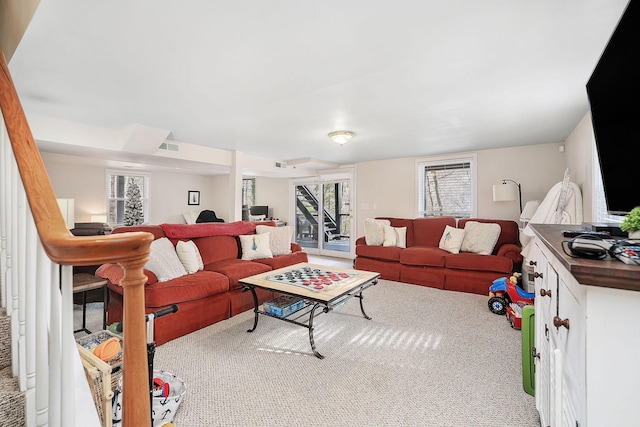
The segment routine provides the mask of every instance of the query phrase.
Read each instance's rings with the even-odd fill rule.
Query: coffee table
[[[246,332],[253,332],[257,327],[259,315],[264,315],[304,327],[309,330],[309,338],[312,350],[316,357],[323,359],[324,357],[317,351],[313,336],[314,327],[313,323],[315,317],[322,313],[327,313],[340,307],[348,300],[353,297],[358,298],[363,316],[367,319],[372,319],[364,312],[362,291],[376,284],[380,275],[379,273],[304,263],[301,263],[241,279],[239,283],[243,286],[243,291],[251,291],[253,296],[255,317],[253,327]],[[302,308],[286,316],[280,316],[269,313],[259,307],[255,288],[269,290],[282,294],[302,298],[304,303]],[[325,276],[333,272],[337,278],[322,290],[316,290],[312,284],[305,285],[302,281],[311,281],[310,270]],[[288,281],[286,277],[293,274],[299,276],[303,271],[306,278],[298,280]]]

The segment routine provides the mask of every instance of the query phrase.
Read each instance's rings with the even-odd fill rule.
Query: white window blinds
[[[440,161],[422,162],[418,164],[419,193],[418,198],[418,216],[442,216],[471,217],[473,210],[473,158],[465,158]]]

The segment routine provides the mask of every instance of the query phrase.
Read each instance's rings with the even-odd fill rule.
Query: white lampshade
[[[493,201],[513,201],[518,199],[518,189],[516,186],[505,184],[501,184],[497,185],[493,185]]]

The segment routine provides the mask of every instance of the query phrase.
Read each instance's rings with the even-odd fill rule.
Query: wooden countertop
[[[572,229],[582,229],[577,225],[566,225],[532,224],[531,227],[536,235],[562,264],[581,284],[620,289],[640,291],[640,265],[629,265],[609,256],[602,260],[596,260],[571,257],[565,253],[562,247],[562,242],[571,238],[564,237],[562,231]]]

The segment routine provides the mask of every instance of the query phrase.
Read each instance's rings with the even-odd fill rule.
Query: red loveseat
[[[385,217],[376,219],[389,220],[392,227],[406,227],[406,248],[367,245],[364,236],[356,240],[356,250],[355,269],[379,272],[382,279],[397,281],[442,289],[486,295],[493,280],[510,275],[521,267],[522,259],[518,225],[515,221],[507,220],[477,219],[457,219],[453,217],[437,217],[406,219]],[[490,256],[467,252],[462,252],[455,254],[439,248],[440,240],[447,225],[458,228],[464,228],[467,221],[474,221],[484,223],[495,223],[500,225],[500,235]]]
[[[159,345],[250,309],[254,307],[251,292],[242,292],[239,280],[246,277],[295,264],[308,261],[307,255],[297,243],[291,243],[291,253],[263,259],[243,260],[239,235],[255,233],[256,223],[239,221],[234,223],[170,224],[121,227],[114,229],[112,233],[120,233],[132,231],[145,231],[153,234],[156,239],[167,237],[175,246],[179,240],[192,240],[197,247],[204,265],[203,270],[159,283],[155,273],[145,269],[148,280],[145,286],[145,312],[151,313],[174,304],[178,304],[178,311],[173,314],[161,317],[155,320],[154,337],[157,345]],[[104,264],[95,273],[109,280],[107,284],[109,289],[108,318],[109,324],[122,321],[123,305],[123,289],[119,284],[123,276],[123,269],[118,264]],[[272,292],[257,290],[259,304],[274,297]],[[262,225],[276,225],[273,223],[261,222]]]

